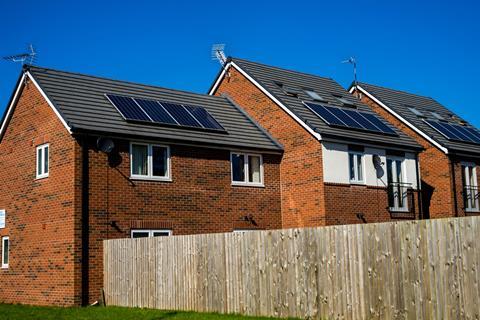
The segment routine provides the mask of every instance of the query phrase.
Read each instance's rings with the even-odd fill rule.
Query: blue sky
[[[354,54],[358,61],[359,80],[422,94],[433,97],[478,127],[480,123],[477,77],[480,73],[479,53],[480,49],[480,4],[476,1],[292,1],[204,1],[129,1],[127,5],[120,1],[6,1],[1,4],[0,17],[0,56],[22,52],[28,43],[33,43],[38,51],[38,65],[72,71],[204,93],[209,87],[220,67],[210,58],[211,44],[226,43],[227,54],[264,63],[334,78],[344,86],[348,86],[352,80],[352,67],[339,62]],[[0,113],[4,110],[19,74],[20,65],[0,60]]]

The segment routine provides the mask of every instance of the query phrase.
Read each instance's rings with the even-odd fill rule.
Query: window
[[[36,149],[36,177],[39,178],[43,178],[48,177],[49,173],[49,144],[43,144],[45,145],[38,146]]]
[[[136,229],[132,229],[131,232],[131,238],[140,238],[155,237],[168,236],[172,235],[172,231],[168,229],[152,230]]]
[[[477,177],[476,168],[475,164],[471,163],[462,163],[462,177],[464,189],[464,203],[466,211],[480,211],[479,206],[479,197],[477,181]]]
[[[8,268],[9,266],[9,237],[2,237],[2,268]]]
[[[333,94],[332,92],[332,96],[339,102],[344,106],[352,107],[356,107],[354,103],[348,100],[342,96],[337,94]]]
[[[387,168],[388,190],[388,195],[389,207],[391,211],[407,211],[408,209],[407,203],[408,189],[409,185],[405,183],[403,166],[404,162],[402,158],[387,158]]]
[[[170,181],[170,151],[168,146],[154,145],[150,144],[132,143],[130,152],[131,162],[131,177],[135,179],[142,179],[163,180]]]
[[[413,107],[408,107],[409,110],[417,116],[420,117],[424,117],[424,114],[420,111],[417,109]]]
[[[316,101],[322,102],[326,102],[327,101],[316,92],[313,90],[304,89],[305,93],[311,98]]]
[[[293,87],[288,85],[286,85],[280,82],[274,82],[286,95],[294,97],[298,97],[299,92]]]
[[[263,161],[261,155],[238,153],[231,153],[232,184],[237,185],[242,185],[263,186]]]
[[[436,112],[430,111],[432,112],[430,112],[432,116],[438,120],[445,120],[445,118],[441,116],[441,115]]]
[[[350,151],[349,154],[349,174],[350,182],[355,183],[363,183],[363,153]]]

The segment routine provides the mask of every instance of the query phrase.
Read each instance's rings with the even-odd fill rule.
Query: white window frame
[[[397,170],[396,161],[400,161],[401,171],[401,179],[402,179],[401,183],[406,184],[408,184],[406,165],[406,160],[404,157],[392,156],[387,156],[386,161],[390,160],[394,162],[395,164],[395,177],[397,172]],[[404,206],[400,208],[397,204],[395,207],[389,207],[389,210],[395,212],[407,212],[409,211],[408,202],[408,187],[406,186],[401,186],[402,194],[403,197],[403,189],[405,189],[405,195],[403,198],[403,202]],[[388,165],[386,165],[386,170],[388,170]],[[388,185],[392,181],[387,181]],[[399,202],[394,200],[395,204]],[[395,181],[396,184],[399,181]],[[392,175],[393,177],[393,173],[392,171]],[[388,174],[387,172],[387,176],[388,178]]]
[[[231,184],[234,186],[247,186],[260,187],[264,187],[264,174],[263,157],[261,154],[241,152],[242,151],[231,151],[230,154]],[[260,157],[260,182],[248,182],[249,172],[249,156]],[[245,176],[244,181],[234,181],[233,166],[233,155],[242,155],[244,158],[244,170]]]
[[[139,232],[137,233],[143,232],[141,233],[147,232],[149,233],[148,238],[153,237],[155,237],[152,235],[156,232],[163,232],[168,234],[168,236],[171,236],[172,234],[172,230],[170,229],[131,229],[131,233],[130,235],[132,239],[134,234],[135,233]]]
[[[471,162],[462,162],[460,166],[464,167],[464,171],[462,173],[462,180],[463,178],[465,185],[462,187],[466,188],[469,187],[478,188],[477,173],[477,167],[475,163]],[[479,200],[477,196],[474,202],[475,207],[469,207],[465,206],[465,211],[470,212],[479,212],[480,210]],[[467,173],[469,170],[469,174],[473,177],[473,181],[474,185],[471,185],[469,179],[465,179],[467,178]],[[473,191],[473,195],[475,196],[477,191]],[[464,196],[468,196],[465,193],[465,189],[464,192]],[[467,202],[468,205],[471,202]]]
[[[49,157],[50,152],[50,148],[49,143],[45,143],[47,144],[43,144],[36,147],[36,157],[35,155],[36,163],[35,167],[36,169],[36,178],[39,179],[45,178],[49,176],[50,156]],[[46,173],[44,170],[45,168],[45,149],[47,149],[48,147],[47,157],[48,155],[48,164]],[[40,164],[40,168],[39,167],[39,158],[38,160],[39,150],[41,153],[42,160]],[[40,174],[39,173],[39,169],[41,169]]]
[[[9,236],[6,236],[2,237],[2,252],[1,257],[2,261],[2,268],[5,269],[9,267],[10,257],[10,253],[9,255],[10,249],[10,245]],[[8,242],[8,249],[7,253],[8,259],[8,263],[5,264],[4,262],[5,260],[5,240],[9,241]]]
[[[170,146],[166,145],[145,143],[141,142],[130,142],[130,178],[136,180],[144,180],[165,181],[169,182],[172,181],[171,174],[171,159]],[[147,146],[147,175],[143,175],[133,174],[133,156],[132,149],[133,145]],[[153,147],[161,147],[166,148],[167,152],[167,165],[166,176],[153,176]]]
[[[349,180],[351,184],[365,184],[365,162],[364,160],[365,156],[364,152],[356,151],[348,151],[348,174]],[[351,166],[350,159],[350,155],[354,155],[354,161],[358,161],[358,157],[360,157],[361,161],[362,175],[362,179],[358,179],[358,168],[357,163],[355,163],[354,168],[354,178],[352,179],[350,175],[350,170]]]

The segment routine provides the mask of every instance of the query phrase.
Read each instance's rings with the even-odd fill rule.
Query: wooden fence
[[[165,237],[161,238],[108,240],[104,242],[104,278],[106,303],[110,305],[156,308],[172,310],[190,310],[286,317],[334,319],[480,319],[480,217],[459,218],[360,225],[355,225],[257,232]]]

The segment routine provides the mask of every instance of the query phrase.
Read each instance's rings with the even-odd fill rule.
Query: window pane
[[[37,175],[41,175],[42,173],[42,150],[43,149],[39,148],[37,150]]]
[[[238,154],[232,154],[232,161],[233,181],[245,182],[245,167],[244,165],[245,163],[244,155]]]
[[[153,233],[153,237],[168,236],[171,234],[167,231],[154,231]]]
[[[9,262],[9,241],[8,239],[4,239],[3,248],[3,264],[8,264]]]
[[[153,176],[159,176],[163,177],[167,176],[167,148],[163,147],[153,146],[152,149],[153,172]]]
[[[145,145],[132,145],[132,174],[135,175],[148,175],[148,147]]]
[[[402,176],[402,162],[397,160],[396,162],[395,160],[396,166],[397,182],[401,182],[403,181]]]
[[[149,237],[149,231],[134,231],[132,234],[132,238],[142,238]]]
[[[260,157],[256,156],[249,156],[249,182],[261,183],[261,178]]]
[[[390,183],[395,182],[391,179],[393,179],[392,164],[393,161],[389,159],[387,159],[387,177],[388,183]]]
[[[43,171],[45,174],[49,172],[48,168],[49,164],[49,146],[46,146],[44,149],[44,171]]]
[[[349,159],[350,175],[350,180],[355,180],[355,169],[354,154],[349,154]]]
[[[362,181],[363,179],[362,160],[362,155],[358,155],[357,153],[356,157],[357,175],[357,179],[358,181]]]

